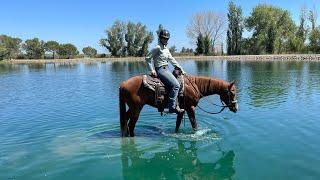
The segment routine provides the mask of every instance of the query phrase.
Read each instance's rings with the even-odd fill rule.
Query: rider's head
[[[164,45],[167,45],[168,41],[170,37],[170,34],[168,30],[162,29],[159,33],[159,38],[160,42]]]

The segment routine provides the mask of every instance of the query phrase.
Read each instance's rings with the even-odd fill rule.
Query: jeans
[[[158,68],[156,68],[156,70],[157,74],[161,81],[164,83],[166,87],[169,91],[168,108],[171,109],[175,109],[176,107],[176,101],[180,87],[180,85],[178,81],[174,76],[169,70],[168,66],[162,66]]]

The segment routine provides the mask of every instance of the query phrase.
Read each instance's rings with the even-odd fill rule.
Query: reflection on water
[[[197,72],[197,74],[206,76],[210,76],[211,73],[212,75],[212,67],[213,63],[210,61],[195,61]],[[205,73],[202,73],[203,72]]]
[[[113,61],[115,62],[111,62],[111,70],[116,73],[125,72],[130,72],[131,74],[135,74],[135,75],[139,74],[143,74],[147,72],[146,66],[145,62],[141,61],[134,61],[130,62],[124,61]]]
[[[196,179],[232,179],[235,173],[234,164],[235,154],[233,150],[225,152],[219,149],[216,151],[221,155],[216,162],[201,162],[197,153],[198,150],[196,141],[186,141],[178,140],[174,146],[163,152],[157,152],[148,157],[144,157],[148,150],[140,150],[136,147],[134,138],[123,138],[121,144],[121,151],[122,171],[124,179]]]

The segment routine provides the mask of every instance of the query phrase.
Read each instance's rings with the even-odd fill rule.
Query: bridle
[[[237,103],[237,100],[231,100],[231,96],[232,92],[228,89],[224,90],[227,91],[228,99],[228,104],[225,104],[221,99],[220,97],[220,99],[222,104],[226,107],[232,107],[232,103],[233,104]]]

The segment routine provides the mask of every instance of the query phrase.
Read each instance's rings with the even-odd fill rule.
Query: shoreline
[[[219,60],[242,61],[320,61],[320,54],[282,54],[280,55],[244,55],[222,56],[173,56],[177,60],[194,60],[198,61]],[[120,57],[118,58],[114,57],[109,58],[86,58],[64,59],[20,59],[4,60],[0,61],[0,63],[9,64],[26,64],[39,63],[43,64],[48,63],[87,63],[102,62],[125,61],[144,61],[144,57]]]

